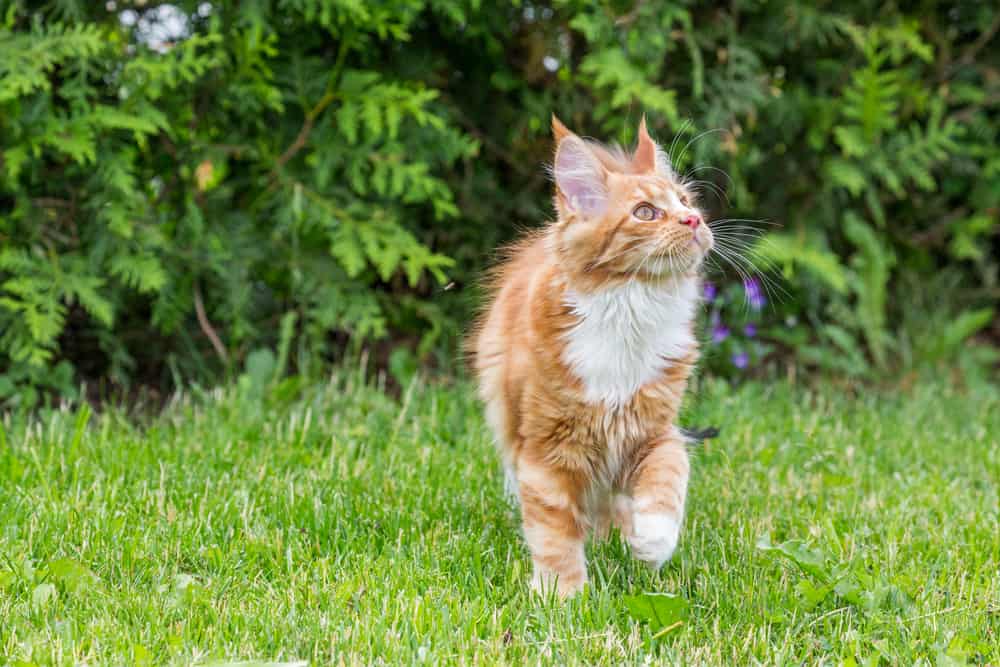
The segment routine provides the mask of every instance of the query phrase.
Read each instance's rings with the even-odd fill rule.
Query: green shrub
[[[251,351],[276,345],[285,321],[289,362],[307,373],[346,347],[383,339],[413,347],[419,356],[452,349],[475,300],[474,280],[497,244],[549,214],[547,117],[554,111],[582,133],[629,142],[640,113],[645,113],[683,171],[701,180],[714,215],[778,221],[781,227],[740,261],[742,271],[772,265],[786,297],[760,322],[769,352],[797,352],[798,361],[862,374],[885,373],[918,357],[945,359],[970,335],[995,323],[1000,165],[996,36],[1000,14],[991,3],[925,4],[904,9],[879,3],[736,2],[719,8],[688,3],[488,3],[454,0],[187,2],[8,2],[0,8],[0,397],[31,402],[42,390],[71,395],[81,379],[103,392],[190,378],[208,380],[241,367]],[[957,279],[953,289],[929,305],[940,318],[957,323],[933,341],[901,349],[911,289],[946,271]]]
[[[272,340],[283,313],[299,313],[304,350],[324,351],[332,331],[348,331],[362,339],[384,336],[407,305],[396,297],[443,282],[453,261],[436,247],[428,232],[435,225],[453,224],[458,212],[442,171],[475,152],[476,144],[444,119],[434,90],[420,80],[390,70],[378,55],[386,40],[404,41],[422,8],[407,2],[383,3],[379,8],[302,2],[271,7],[246,3],[189,3],[108,10],[103,3],[52,2],[36,12],[16,3],[7,8],[0,40],[0,135],[3,145],[0,287],[0,355],[13,364],[0,391],[13,392],[11,381],[43,382],[60,359],[99,365],[98,372],[123,385],[134,378],[158,381],[171,360],[185,375],[232,364],[261,342]]]

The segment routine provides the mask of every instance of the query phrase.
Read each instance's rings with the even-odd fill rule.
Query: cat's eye
[[[642,221],[654,221],[658,216],[659,211],[653,206],[647,203],[641,203],[633,211],[633,216]]]

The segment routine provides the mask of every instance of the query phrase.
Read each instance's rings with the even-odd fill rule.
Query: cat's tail
[[[702,428],[680,428],[681,434],[691,442],[700,444],[706,440],[718,437],[720,430],[718,427],[704,427]]]

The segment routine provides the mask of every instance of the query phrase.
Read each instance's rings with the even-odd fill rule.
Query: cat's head
[[[644,118],[639,126],[637,147],[632,154],[584,140],[570,131],[553,115],[552,123],[556,146],[553,174],[555,183],[555,203],[558,215],[553,237],[560,264],[569,271],[588,278],[595,284],[607,284],[629,280],[652,281],[689,275],[697,271],[714,244],[713,235],[691,193],[671,169],[666,155],[648,134]]]

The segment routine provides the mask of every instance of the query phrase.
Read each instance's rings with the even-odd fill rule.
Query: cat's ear
[[[670,174],[671,170],[668,159],[665,153],[651,137],[648,132],[645,116],[643,116],[639,126],[637,147],[633,157],[633,166],[639,173],[646,173],[659,172],[665,174]]]
[[[551,119],[551,127],[556,146],[564,139],[573,134],[560,120],[553,112]]]
[[[556,199],[561,208],[565,207],[568,211],[589,217],[601,214],[608,204],[607,173],[603,167],[582,139],[566,130],[567,135],[558,143],[553,170],[556,186]]]

